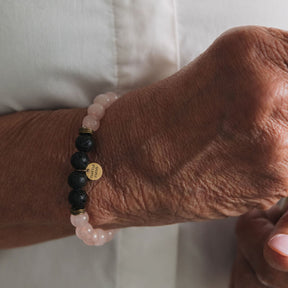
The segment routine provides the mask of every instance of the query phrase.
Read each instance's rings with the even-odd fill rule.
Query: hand
[[[218,38],[207,51],[177,73],[153,85],[132,91],[124,95],[108,109],[95,136],[96,150],[88,154],[90,159],[102,165],[104,173],[100,180],[91,182],[85,188],[90,196],[87,208],[92,225],[106,229],[133,226],[150,226],[217,218],[242,214],[254,208],[267,209],[282,197],[287,196],[287,163],[288,101],[287,95],[288,67],[288,34],[280,30],[261,27],[245,27],[228,31]],[[87,109],[63,109],[55,111],[26,111],[0,117],[1,167],[5,167],[1,173],[1,228],[0,247],[12,247],[65,236],[74,233],[69,221],[69,205],[67,199],[70,189],[67,184],[67,177],[71,171],[70,158],[75,151],[74,142]],[[15,180],[15,167],[17,167],[17,176]]]
[[[243,216],[238,220],[236,231],[237,231],[238,250],[231,277],[230,288],[262,288],[266,287],[275,288],[284,288],[288,287],[288,243],[287,239],[288,235],[288,211],[282,218],[279,207],[275,206],[266,212],[255,209]],[[282,236],[275,236],[279,234]]]
[[[288,33],[280,30],[261,27],[244,27],[231,30],[220,36],[205,53],[173,76],[147,87],[133,91],[125,95],[109,108],[96,137],[97,149],[95,156],[104,167],[104,178],[91,185],[89,210],[95,225],[109,228],[135,226],[163,225],[173,223],[240,215],[254,208],[267,209],[277,202],[281,197],[287,196],[288,178],[287,160],[288,118]]]

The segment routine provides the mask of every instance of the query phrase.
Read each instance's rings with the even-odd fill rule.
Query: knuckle
[[[255,55],[256,44],[263,33],[264,28],[255,26],[246,26],[242,27],[238,27],[230,29],[225,32],[218,37],[214,43],[217,48],[221,48],[228,54],[238,56],[250,54]]]
[[[287,33],[280,30],[258,26],[244,26],[230,29],[219,36],[214,43],[216,49],[221,49],[222,55],[231,55],[235,58],[237,58],[240,66],[243,59],[250,60],[245,63],[248,69],[254,69],[256,59],[260,63],[262,63],[262,67],[270,67],[274,71],[278,72],[281,70],[287,72],[287,58],[288,54],[287,50],[288,46]]]

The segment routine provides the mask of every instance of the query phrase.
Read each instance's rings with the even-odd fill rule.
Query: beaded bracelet
[[[100,246],[113,239],[116,230],[103,230],[99,228],[95,229],[89,223],[89,216],[85,211],[85,207],[88,197],[85,191],[81,189],[86,185],[87,181],[92,180],[98,180],[102,175],[102,167],[97,163],[89,163],[89,159],[86,153],[92,150],[94,143],[92,135],[100,126],[100,120],[104,115],[107,108],[120,97],[111,91],[107,93],[96,96],[92,104],[87,108],[88,115],[83,118],[82,126],[79,130],[79,135],[75,142],[75,146],[79,151],[73,154],[71,158],[71,163],[75,170],[68,176],[68,185],[74,189],[69,194],[68,200],[72,206],[70,220],[72,225],[76,227],[75,231],[78,238],[82,240],[86,245],[93,246],[91,245]]]

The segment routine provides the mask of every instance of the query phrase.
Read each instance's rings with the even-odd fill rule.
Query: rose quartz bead
[[[92,237],[95,246],[100,246],[111,240],[113,238],[109,238],[108,232],[101,229],[95,229]]]
[[[116,232],[116,230],[107,230],[106,233],[107,240],[109,241],[113,239]]]
[[[105,94],[101,94],[97,96],[96,96],[93,102],[94,103],[98,103],[104,107],[104,108],[108,108],[113,102],[119,98],[118,95],[112,92],[109,92]]]
[[[93,234],[92,232],[91,240],[93,241],[93,245],[96,245],[97,246],[98,241],[99,243],[100,234],[99,236],[99,232],[98,230],[100,229],[94,229]]]
[[[85,239],[83,240],[84,244],[88,245],[89,246],[94,246],[94,241],[90,238],[86,240]]]
[[[95,131],[99,128],[100,124],[99,120],[95,119],[96,118],[90,115],[88,115],[84,117],[82,122],[82,126],[87,127],[85,128],[93,129],[91,130]]]
[[[119,95],[115,94],[117,93],[111,92],[107,92],[106,94],[107,98],[108,96],[109,98],[112,103],[116,101],[118,98],[119,100]]]
[[[99,103],[95,103],[89,106],[87,111],[88,113],[88,115],[90,115],[95,119],[99,120],[104,116],[105,112],[105,108],[101,105]]]
[[[107,98],[106,94],[101,94],[97,96],[96,96],[94,100],[93,99],[93,103],[97,103],[101,105],[105,108],[106,108],[110,105],[109,104],[110,99],[108,98]]]
[[[84,224],[86,225],[76,227],[76,234],[79,239],[87,241],[88,240],[92,238],[90,238],[93,232],[93,227],[88,223]]]
[[[104,244],[108,241],[108,238],[106,234],[106,231],[105,231],[101,229],[94,229],[92,237],[93,241],[95,246],[100,246]]]
[[[86,211],[85,213],[77,215],[75,215],[71,214],[70,219],[72,225],[76,227],[78,226],[82,226],[89,222],[89,217]]]

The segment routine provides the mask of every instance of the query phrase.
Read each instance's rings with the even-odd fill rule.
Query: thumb
[[[268,240],[264,246],[264,255],[265,259],[269,264],[269,265],[278,270],[288,272],[288,210],[285,213],[278,221],[275,225],[273,230],[268,238]]]

